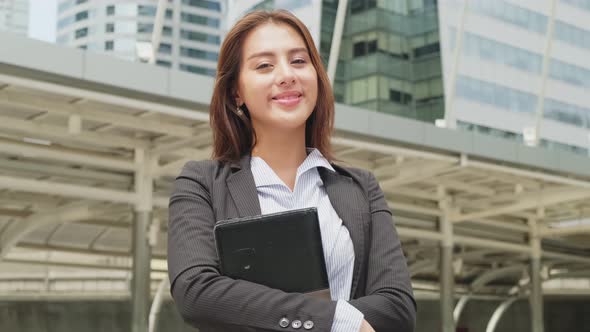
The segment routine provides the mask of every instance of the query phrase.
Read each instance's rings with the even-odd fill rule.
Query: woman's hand
[[[360,328],[359,332],[375,332],[375,331],[369,323],[365,320],[363,320],[363,321]]]

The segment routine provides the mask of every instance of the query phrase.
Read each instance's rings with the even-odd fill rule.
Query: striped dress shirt
[[[327,194],[317,168],[324,167],[334,172],[336,171],[317,149],[308,149],[308,156],[297,170],[295,184],[293,191],[280,179],[272,169],[262,158],[253,156],[251,160],[251,168],[256,186],[262,214],[266,214],[302,208],[317,207],[323,247],[330,288],[331,299],[337,302],[333,323],[331,327],[331,332],[358,332],[364,317],[362,313],[347,302],[350,298],[354,261],[353,243],[347,229],[333,207]]]

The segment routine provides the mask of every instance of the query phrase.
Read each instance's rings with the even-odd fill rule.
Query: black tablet
[[[304,293],[329,288],[318,217],[317,208],[306,208],[270,214],[219,221],[214,228],[215,240],[222,274],[231,278],[245,280],[288,292],[295,292]]]

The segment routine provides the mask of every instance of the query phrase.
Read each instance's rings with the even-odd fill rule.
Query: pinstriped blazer
[[[168,266],[172,296],[181,315],[186,322],[204,331],[296,331],[293,327],[281,328],[278,323],[284,317],[290,320],[312,321],[314,325],[311,331],[329,331],[332,324],[336,302],[300,294],[285,292],[242,280],[236,280],[220,275],[212,228],[217,220],[261,214],[255,183],[250,167],[250,156],[246,155],[237,163],[223,163],[216,161],[191,161],[186,164],[175,182],[169,205],[168,251]],[[384,195],[372,173],[364,170],[333,165],[336,173],[321,167],[319,171],[331,203],[349,231],[354,247],[355,258],[350,303],[360,311],[377,332],[386,331],[409,332],[414,330],[416,309],[406,262]]]

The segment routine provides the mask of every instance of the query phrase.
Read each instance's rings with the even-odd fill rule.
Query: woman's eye
[[[307,62],[303,59],[296,59],[292,61],[294,62],[292,63],[299,64],[303,64]]]
[[[266,63],[264,63],[259,65],[255,68],[258,70],[259,69],[264,69],[270,67],[270,64]]]

